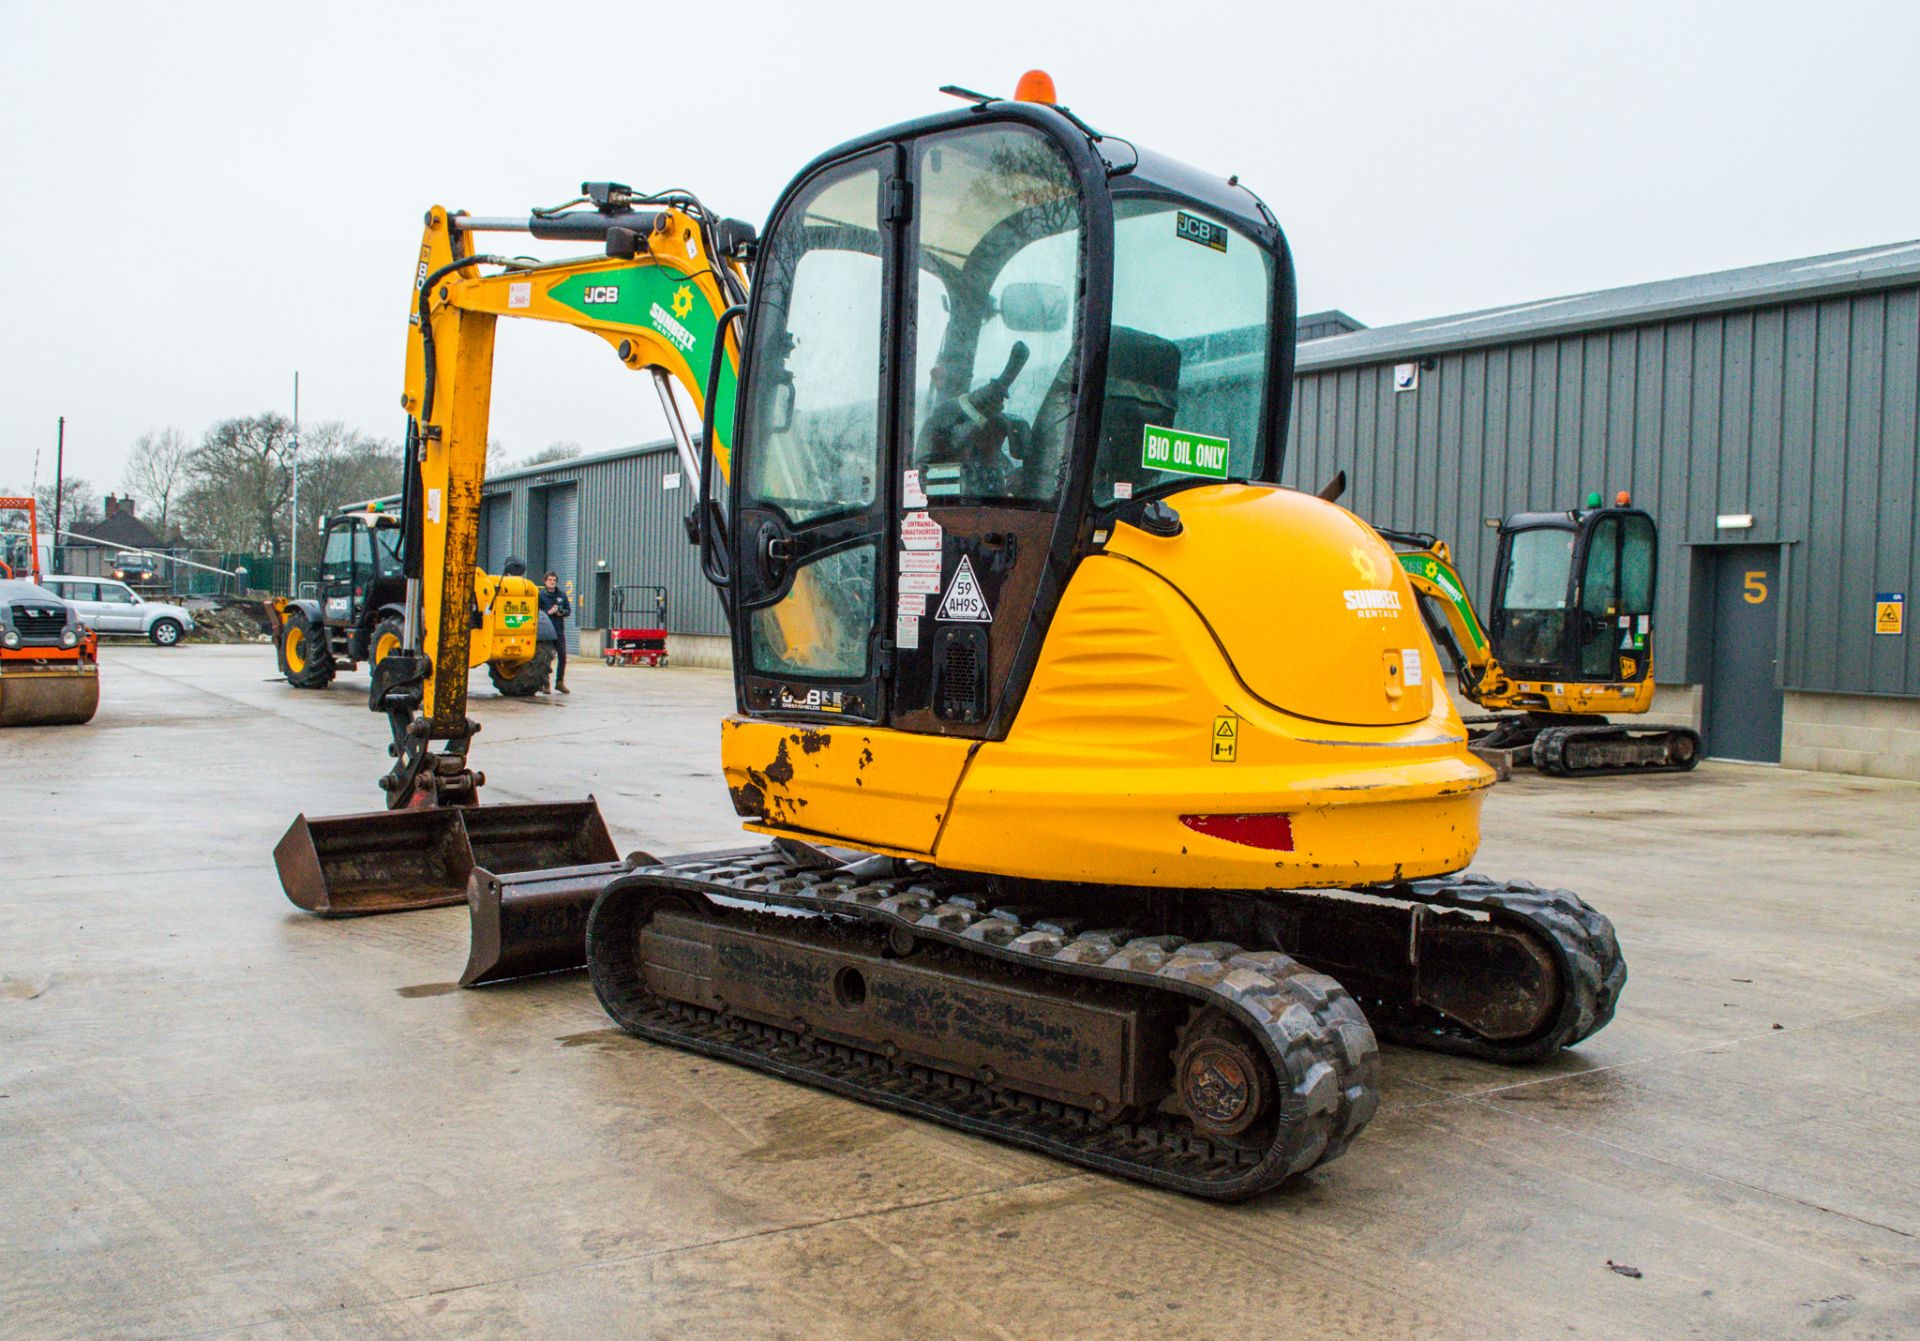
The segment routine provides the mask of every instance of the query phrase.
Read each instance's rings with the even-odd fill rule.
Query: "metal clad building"
[[[1920,473],[1920,241],[1331,336],[1301,344],[1285,483],[1314,490],[1344,467],[1352,480],[1344,504],[1381,525],[1429,531],[1451,541],[1479,601],[1491,591],[1494,542],[1489,523],[1512,511],[1580,506],[1590,492],[1627,491],[1656,518],[1661,536],[1656,666],[1666,712],[1706,723],[1709,753],[1920,779],[1920,637],[1887,633],[1887,596],[1911,597],[1920,586],[1915,477]]]
[[[682,519],[691,506],[694,485],[683,474],[670,442],[629,447],[491,475],[483,489],[483,565],[495,571],[509,553],[523,557],[536,580],[551,567],[571,593],[576,613],[573,629],[584,639],[586,655],[596,655],[601,645],[598,634],[610,626],[614,589],[626,585],[662,585],[667,588],[671,659],[682,665],[727,665],[725,616],[718,599],[699,573],[697,553],[687,542]]]

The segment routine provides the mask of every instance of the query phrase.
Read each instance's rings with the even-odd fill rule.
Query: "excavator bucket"
[[[592,906],[607,884],[639,867],[654,864],[655,857],[638,851],[623,860],[504,875],[484,868],[474,870],[466,891],[471,917],[470,956],[459,983],[468,987],[536,974],[584,967],[586,963],[586,926]]]
[[[296,906],[323,916],[353,916],[451,905],[462,901],[476,867],[506,874],[615,861],[617,853],[594,799],[584,801],[386,811],[311,819],[299,815],[275,849],[275,864],[287,895]]]
[[[0,727],[83,724],[93,719],[99,703],[98,675],[91,670],[50,670],[44,671],[11,672],[0,676]]]

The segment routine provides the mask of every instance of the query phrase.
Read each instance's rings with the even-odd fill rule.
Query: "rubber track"
[[[1660,738],[1679,733],[1682,728],[1638,730],[1614,724],[1604,725],[1551,727],[1542,731],[1531,743],[1531,758],[1536,769],[1546,775],[1562,777],[1585,777],[1634,774],[1690,772],[1698,763],[1700,754],[1698,736],[1694,737],[1693,754],[1683,762],[1653,761],[1637,764],[1582,767],[1568,762],[1568,753],[1580,737],[1616,736],[1631,740],[1645,740],[1651,745]]]
[[[1526,881],[1498,882],[1480,875],[1459,875],[1412,882],[1408,885],[1361,889],[1356,892],[1484,913],[1497,922],[1523,931],[1548,947],[1555,959],[1566,994],[1552,1024],[1532,1038],[1507,1042],[1487,1040],[1432,1015],[1388,1003],[1372,1002],[1367,1016],[1380,1037],[1396,1043],[1508,1063],[1534,1062],[1594,1035],[1611,1020],[1627,980],[1627,968],[1611,921],[1569,890],[1545,889]]]
[[[930,871],[871,881],[830,869],[805,869],[771,847],[671,859],[611,883],[595,904],[587,931],[589,969],[596,994],[617,1025],[641,1037],[705,1053],[1150,1184],[1220,1201],[1248,1198],[1340,1155],[1377,1110],[1377,1043],[1364,1015],[1341,985],[1277,951],[1245,951],[1235,944],[1097,930],[993,907],[984,890],[952,874]],[[1108,1122],[1088,1110],[887,1058],[880,1054],[658,998],[646,990],[637,959],[637,919],[653,894],[694,895],[714,911],[713,898],[738,899],[854,918],[1045,973],[1131,984],[1218,1008],[1262,1041],[1277,1082],[1278,1118],[1267,1146],[1253,1149],[1210,1140],[1178,1116],[1151,1111]]]

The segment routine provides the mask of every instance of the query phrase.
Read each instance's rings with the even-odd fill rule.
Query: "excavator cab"
[[[1294,284],[1286,245],[1270,213],[1250,191],[1097,135],[1050,107],[1005,102],[902,126],[830,152],[801,174],[777,205],[762,243],[734,444],[732,601],[741,711],[749,716],[870,724],[947,738],[1002,738],[1018,708],[1067,571],[1119,523],[1162,525],[1160,501],[1197,483],[1270,478],[1290,386]]]
[[[723,763],[736,808],[751,830],[1035,879],[1217,886],[1324,883],[1457,868],[1471,853],[1484,774],[1467,755],[1425,668],[1434,656],[1388,546],[1350,514],[1274,484],[1291,395],[1295,293],[1291,256],[1273,214],[1249,189],[1098,133],[1051,105],[995,102],[885,130],[822,155],[786,189],[761,236],[730,435],[725,565],[739,708],[723,729]],[[1370,749],[1391,742],[1407,772],[1362,783],[1321,749],[1344,732]],[[1379,821],[1399,824],[1416,858],[1379,859]]]
[[[1655,525],[1649,513],[1631,507],[1593,508],[1578,511],[1514,514],[1501,523],[1495,577],[1496,598],[1489,635],[1494,656],[1517,679],[1586,684],[1639,684],[1650,672],[1656,553]]]

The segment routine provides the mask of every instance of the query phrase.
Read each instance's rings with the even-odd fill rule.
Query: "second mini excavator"
[[[1553,777],[1690,771],[1699,761],[1701,738],[1688,727],[1622,725],[1605,714],[1640,715],[1651,709],[1654,694],[1653,657],[1657,535],[1654,520],[1623,492],[1610,508],[1595,493],[1582,510],[1513,513],[1499,524],[1491,627],[1481,621],[1445,542],[1430,535],[1382,530],[1419,597],[1431,630],[1450,655],[1462,694],[1495,716],[1468,723],[1476,751],[1530,764]]]
[[[1490,771],[1472,755],[1393,548],[1344,508],[1273,484],[1286,436],[1294,343],[1294,270],[1275,216],[1251,190],[1099,133],[1053,102],[1050,87],[881,130],[823,153],[786,188],[761,238],[692,201],[593,187],[581,207],[511,221],[430,213],[408,347],[410,645],[376,667],[375,705],[395,721],[389,798],[483,815],[461,699],[464,621],[448,605],[473,561],[495,320],[508,315],[568,322],[602,336],[626,365],[684,384],[707,421],[697,450],[665,401],[699,496],[691,530],[731,617],[737,707],[721,726],[722,765],[737,813],[770,843],[714,855],[523,864],[536,909],[507,939],[569,948],[563,910],[582,910],[593,990],[622,1029],[1146,1182],[1216,1199],[1244,1198],[1338,1156],[1376,1111],[1377,1037],[1498,1060],[1536,1061],[1604,1026],[1626,977],[1611,925],[1572,893],[1467,876]],[[475,234],[507,228],[603,243],[606,255],[539,265],[475,253]]]

